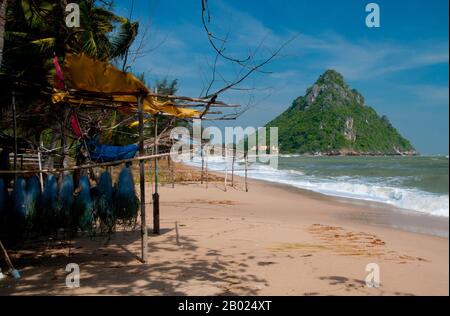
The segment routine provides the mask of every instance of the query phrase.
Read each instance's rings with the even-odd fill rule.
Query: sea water
[[[435,216],[449,217],[449,161],[448,156],[432,156],[402,157],[398,156],[382,157],[312,157],[296,155],[280,155],[278,168],[273,168],[268,165],[255,162],[248,165],[248,177],[263,180],[280,183],[328,195],[384,203],[413,212],[420,212]],[[208,169],[218,171],[231,170],[231,159],[226,160],[221,157],[214,156],[208,158]],[[241,159],[235,163],[235,174],[244,176],[244,164]],[[191,165],[200,166],[199,158],[192,160]]]

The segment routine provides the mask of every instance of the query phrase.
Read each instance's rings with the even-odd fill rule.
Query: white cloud
[[[448,42],[432,41],[417,41],[413,43],[403,44],[395,43],[387,41],[383,42],[355,41],[348,40],[337,34],[325,34],[321,36],[313,36],[302,34],[296,42],[296,48],[301,56],[307,56],[317,54],[312,67],[322,69],[333,68],[341,72],[347,78],[351,80],[366,79],[370,79],[403,71],[439,64],[449,63]]]
[[[417,100],[425,105],[440,105],[449,106],[449,86],[427,85],[412,85],[404,87],[408,92],[414,95],[420,100]]]
[[[449,64],[448,40],[442,41],[429,39],[406,43],[395,41],[373,41],[349,39],[335,33],[309,34],[301,33],[292,43],[283,50],[279,58],[264,69],[274,72],[267,75],[261,74],[244,83],[245,87],[269,88],[270,94],[280,96],[284,92],[288,98],[304,93],[304,88],[312,84],[316,77],[329,68],[333,68],[340,72],[349,80],[374,80],[401,72],[439,64]],[[210,70],[206,62],[207,57],[211,63],[214,56],[214,52],[207,41],[207,37],[199,21],[191,23],[173,25],[168,29],[158,29],[158,25],[153,25],[153,34],[158,35],[150,39],[155,43],[162,41],[162,45],[139,62],[138,68],[154,78],[167,77],[180,79],[180,86],[195,95],[201,92],[205,75],[210,76]],[[262,44],[256,58],[262,59],[295,34],[294,30],[275,31],[259,20],[247,13],[237,10],[224,1],[210,2],[212,14],[211,27],[215,36],[224,37],[229,32],[226,53],[238,58],[244,58]],[[434,89],[422,86],[422,89],[417,89],[424,98],[442,101],[449,100],[444,97],[445,89]],[[230,81],[234,79],[239,68],[226,61],[220,61],[219,72]],[[230,93],[226,95],[246,99],[248,93]],[[266,91],[262,90],[250,92],[262,96]],[[220,81],[217,86],[224,85]]]

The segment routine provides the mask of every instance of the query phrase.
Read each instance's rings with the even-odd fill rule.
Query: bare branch
[[[210,13],[208,5],[208,0],[202,0],[202,23],[205,30],[207,34],[208,38],[209,41],[214,50],[222,57],[227,60],[240,64],[242,64],[250,60],[251,56],[246,57],[248,58],[243,59],[239,59],[228,56],[224,54],[225,49],[223,45],[226,41],[226,40],[215,37],[210,30],[208,26],[209,22],[210,24],[211,18]],[[214,40],[218,40],[222,42],[222,48],[217,47],[217,46],[214,42]],[[205,15],[207,15],[207,19],[206,20]]]
[[[208,4],[208,0],[202,0],[202,10],[201,15],[203,27],[207,34],[209,42],[216,54],[213,65],[211,67],[212,76],[207,87],[203,87],[201,95],[205,92],[204,99],[210,99],[221,94],[228,90],[252,90],[249,88],[239,88],[237,87],[255,72],[267,74],[272,72],[264,71],[262,68],[268,64],[280,53],[282,49],[293,41],[297,37],[295,36],[285,42],[274,52],[267,58],[258,62],[257,62],[255,57],[267,39],[267,34],[264,38],[253,51],[249,51],[248,57],[244,59],[233,58],[225,54],[226,45],[228,38],[229,32],[223,40],[215,36],[210,30],[209,25],[211,21],[211,16]],[[217,70],[218,61],[220,57],[237,65],[241,68],[236,74],[236,78],[234,81],[230,81],[224,78]],[[225,86],[211,93],[212,88],[217,81],[218,75],[225,84]],[[220,42],[220,46],[216,43],[216,42]]]
[[[237,80],[231,83],[220,89],[212,94],[205,96],[205,98],[210,98],[215,95],[218,95],[238,85],[248,78],[250,75],[259,69],[266,65],[276,57],[284,47],[291,43],[295,38],[295,36],[287,41],[282,45],[273,53],[272,52],[271,56],[257,65],[251,68],[243,75]]]

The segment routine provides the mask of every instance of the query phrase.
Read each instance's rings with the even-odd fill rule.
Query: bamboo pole
[[[155,234],[159,234],[160,232],[160,214],[159,210],[160,210],[159,206],[158,179],[158,158],[155,158],[154,165],[155,186],[155,190],[153,196],[153,233]],[[158,134],[158,118],[156,114],[154,117],[154,154],[158,154],[158,142],[157,138]]]
[[[171,175],[172,188],[176,187],[175,186],[175,180],[174,171],[175,165],[171,163],[170,171]],[[168,156],[169,162],[171,161],[171,157],[170,155]]]
[[[206,169],[206,189],[208,189],[209,180],[208,167],[208,161],[209,153],[209,149],[207,146],[206,157],[206,167],[205,165]]]
[[[42,157],[40,148],[38,150],[38,157],[39,175],[39,179],[41,188],[41,192],[43,192],[44,188],[43,176],[42,169]],[[40,140],[40,147],[44,147],[43,146],[43,142],[44,141]],[[39,137],[41,137],[40,135]]]
[[[210,106],[229,107],[240,107],[240,105],[236,104],[227,104],[223,102],[219,101],[213,100],[213,98],[209,99],[205,99],[188,97],[182,96],[166,95],[150,93],[147,95],[152,96],[159,97],[168,99],[181,100],[185,101],[201,103],[210,104]]]
[[[200,151],[201,157],[201,184],[203,184],[204,180],[204,160],[203,149],[202,140],[200,137],[200,147],[201,153]]]
[[[245,155],[245,189],[247,193],[248,191],[247,175],[248,165],[248,155],[247,153],[243,154]]]
[[[172,182],[172,178],[171,165],[170,156],[168,156],[167,159],[167,166],[170,177],[170,181]]]
[[[89,164],[83,165],[64,168],[48,168],[40,170],[39,169],[29,170],[0,170],[0,174],[26,174],[43,172],[44,173],[56,173],[66,171],[71,171],[83,169],[87,169],[99,167],[113,166],[125,163],[132,162],[137,162],[149,160],[157,158],[167,157],[170,153],[163,153],[165,154],[139,156],[139,157],[120,160],[115,161],[111,162],[99,163]]]
[[[232,166],[231,181],[231,186],[234,187],[234,172],[235,156],[235,152],[233,148]]]
[[[221,101],[212,100],[214,98],[208,99],[196,98],[183,96],[167,95],[155,93],[147,93],[143,96],[152,96],[158,98],[173,100],[179,100],[198,103],[208,104],[212,107],[220,107],[237,108],[241,106],[238,104],[227,104]],[[113,96],[127,96],[134,95],[135,92],[110,92],[106,93],[98,92],[87,91],[83,90],[69,89],[68,91],[75,96],[98,99],[102,98],[107,101],[114,101]],[[181,104],[177,104],[177,106],[195,106],[197,105]],[[125,103],[130,103],[128,102],[122,102]]]
[[[139,163],[140,177],[141,215],[141,258],[143,263],[147,263],[148,245],[148,236],[146,222],[146,216],[145,193],[145,181],[144,160],[140,160]],[[140,155],[144,155],[144,123],[143,118],[144,114],[143,109],[143,96],[138,94],[137,98],[139,109],[139,149]]]
[[[13,89],[12,94],[12,101],[13,121],[13,131],[14,145],[14,149],[13,166],[14,170],[17,170],[17,155],[18,151],[17,144],[17,126],[16,109],[15,96],[15,92]],[[17,176],[16,174],[14,178],[15,180],[13,181],[16,181]]]
[[[227,158],[228,152],[227,154],[227,149],[225,146],[225,175],[224,180],[225,190],[226,193],[227,189],[227,183],[228,169]]]

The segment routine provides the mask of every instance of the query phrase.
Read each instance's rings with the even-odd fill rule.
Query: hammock
[[[87,148],[89,152],[91,160],[95,162],[111,162],[120,160],[133,158],[136,154],[139,149],[138,145],[134,144],[123,146],[115,146],[99,144],[98,137],[94,138],[86,141]]]

